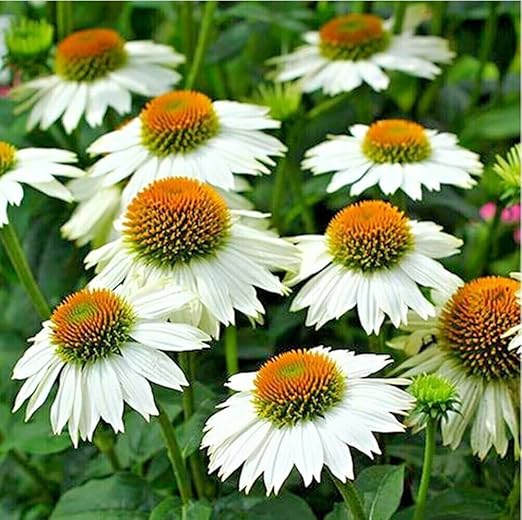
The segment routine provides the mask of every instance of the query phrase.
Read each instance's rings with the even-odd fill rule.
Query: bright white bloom
[[[221,195],[209,185],[188,178],[172,177],[154,182],[138,194],[130,203],[120,225],[120,238],[90,253],[86,258],[87,267],[97,265],[98,274],[90,284],[114,288],[125,279],[140,279],[146,284],[159,280],[186,287],[199,296],[199,304],[195,306],[193,321],[216,337],[220,322],[226,325],[235,323],[234,310],[241,312],[254,321],[261,322],[264,309],[256,294],[256,287],[277,294],[285,294],[289,291],[271,271],[295,270],[298,263],[297,249],[291,243],[279,238],[272,232],[253,228],[239,218],[243,216],[262,218],[266,216],[250,211],[231,210]]]
[[[393,414],[405,414],[412,406],[413,398],[406,392],[393,386],[408,384],[408,379],[384,379],[366,377],[393,362],[387,355],[363,354],[357,355],[350,351],[318,347],[307,350],[293,350],[277,356],[266,362],[257,372],[243,373],[232,376],[226,386],[238,392],[219,406],[220,410],[208,419],[201,448],[208,448],[210,473],[217,470],[219,478],[225,480],[242,465],[238,489],[248,491],[262,474],[267,494],[278,492],[294,466],[301,475],[305,486],[310,485],[313,479],[319,482],[325,465],[338,480],[354,479],[353,463],[350,446],[371,458],[380,451],[374,432],[387,433],[405,431]]]
[[[78,205],[67,222],[61,228],[63,237],[76,243],[78,247],[91,243],[97,246],[105,244],[113,231],[113,224],[120,211],[122,189],[118,184],[107,187],[102,187],[101,179],[88,176],[79,179],[75,179],[67,185]]]
[[[254,175],[270,174],[269,167],[275,164],[270,156],[281,156],[287,148],[275,137],[265,134],[262,130],[278,128],[281,123],[268,117],[268,108],[231,101],[212,101],[202,93],[182,90],[168,93],[151,100],[137,117],[121,128],[99,138],[87,150],[92,154],[105,154],[92,168],[92,176],[103,176],[103,186],[110,186],[130,176],[129,182],[123,193],[124,203],[128,203],[140,190],[152,181],[171,176],[184,176],[206,182],[227,190],[233,190],[235,186],[234,173]]]
[[[493,446],[500,456],[506,455],[510,431],[518,452],[518,399],[520,379],[520,362],[517,353],[509,349],[509,339],[505,337],[505,332],[520,322],[519,282],[508,278],[492,276],[475,279],[462,286],[438,295],[437,316],[426,323],[423,330],[420,324],[415,328],[418,350],[421,346],[423,337],[435,337],[431,345],[402,364],[398,369],[407,377],[423,373],[437,373],[455,385],[461,404],[458,412],[449,412],[447,420],[442,421],[442,436],[444,444],[457,449],[467,428],[471,427],[471,445],[473,452],[483,460]]]
[[[522,354],[522,317],[520,317],[519,322],[505,333],[503,337],[509,337],[511,338],[508,349],[512,350],[516,349],[518,354]],[[522,279],[522,274],[518,272],[514,272],[516,273],[511,273],[511,277],[520,282]],[[519,288],[517,295],[518,301],[521,306],[522,294],[522,289]]]
[[[475,185],[476,181],[473,177],[481,174],[483,168],[478,155],[459,146],[455,135],[427,129],[415,122],[399,119],[379,120],[369,126],[358,124],[350,128],[350,135],[331,136],[328,140],[307,151],[302,167],[313,170],[314,175],[335,172],[326,191],[333,192],[347,185],[351,185],[350,196],[356,196],[372,186],[378,185],[384,194],[389,195],[401,190],[414,200],[422,200],[422,186],[431,191],[438,191],[443,184],[469,189]]]
[[[307,43],[291,53],[270,60],[279,66],[276,76],[276,81],[287,81],[299,78],[304,92],[311,92],[321,88],[325,94],[332,96],[344,92],[349,92],[365,83],[377,91],[385,90],[391,81],[383,69],[400,71],[410,75],[430,79],[432,79],[442,71],[435,63],[449,63],[455,54],[449,50],[448,41],[437,36],[414,36],[415,25],[405,27],[400,35],[391,35],[392,20],[383,20],[374,14],[349,14],[334,18],[322,26],[319,31],[305,32],[303,39]]]
[[[390,318],[395,327],[407,322],[408,308],[425,320],[435,312],[433,305],[424,297],[418,286],[443,289],[458,283],[460,279],[445,269],[436,259],[447,257],[457,253],[463,241],[441,231],[441,227],[431,222],[419,222],[408,219],[404,213],[387,202],[374,200],[356,203],[348,206],[336,214],[330,222],[324,235],[311,235],[296,237],[295,241],[301,252],[301,264],[299,272],[288,281],[291,286],[312,277],[301,289],[292,303],[290,311],[296,311],[309,307],[305,325],[319,328],[332,319],[337,319],[356,306],[360,321],[367,334],[378,333],[386,315]]]
[[[29,130],[38,125],[45,130],[60,118],[65,129],[69,133],[76,128],[83,114],[90,127],[100,126],[108,108],[112,107],[119,115],[131,112],[131,93],[147,96],[157,95],[168,90],[179,81],[180,75],[171,68],[183,62],[184,58],[168,46],[146,41],[125,42],[118,33],[110,29],[88,29],[73,33],[65,38],[57,47],[54,68],[54,74],[36,79],[23,84],[12,91],[13,98],[21,104],[17,108],[18,113],[31,108],[27,124]]]
[[[59,435],[66,423],[73,443],[77,447],[79,436],[90,441],[100,418],[111,425],[115,432],[125,430],[122,419],[125,402],[148,421],[150,416],[158,413],[149,381],[159,385],[181,391],[188,383],[181,369],[162,351],[173,352],[202,349],[207,346],[204,342],[210,339],[205,333],[190,325],[166,322],[164,317],[174,310],[187,304],[194,295],[173,288],[155,286],[136,293],[122,289],[117,292],[106,289],[84,289],[69,296],[55,309],[50,319],[44,323],[41,331],[31,340],[33,344],[16,364],[13,371],[13,379],[26,379],[16,398],[13,411],[18,410],[27,399],[26,420],[45,402],[55,381],[60,377],[60,385],[51,409],[51,421],[53,432]]]
[[[26,184],[39,191],[51,197],[57,198],[68,202],[72,201],[72,195],[68,189],[55,179],[55,176],[78,177],[85,175],[83,171],[69,163],[77,162],[76,154],[65,150],[49,148],[28,148],[19,150],[8,142],[0,141],[0,227],[8,223],[7,209],[9,205],[20,205],[24,194],[22,184]]]

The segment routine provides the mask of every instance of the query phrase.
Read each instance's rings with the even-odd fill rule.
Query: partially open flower
[[[327,467],[335,477],[343,482],[354,478],[353,463],[350,446],[370,457],[381,452],[373,432],[402,432],[404,428],[393,415],[404,415],[412,406],[413,398],[395,385],[409,384],[407,379],[367,378],[393,361],[388,356],[371,354],[358,355],[346,350],[332,350],[326,347],[318,347],[307,350],[298,349],[286,352],[270,359],[256,372],[238,374],[231,377],[227,386],[238,392],[219,406],[219,410],[206,423],[201,447],[208,449],[210,459],[209,472],[218,471],[219,478],[225,480],[236,470],[242,466],[238,487],[248,493],[258,477],[263,476],[267,494],[278,493],[294,466],[301,475],[305,486],[309,486],[313,480],[320,481],[323,467]]]

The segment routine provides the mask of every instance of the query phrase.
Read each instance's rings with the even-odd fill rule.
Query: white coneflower
[[[452,291],[448,291],[438,306],[437,316],[426,323],[425,330],[434,335],[435,343],[403,363],[399,368],[407,376],[424,373],[436,373],[454,384],[461,403],[459,412],[450,412],[447,419],[442,422],[443,443],[454,448],[458,447],[467,428],[471,426],[471,445],[473,452],[483,460],[493,446],[499,456],[505,456],[508,446],[508,430],[518,447],[518,426],[517,407],[520,377],[520,360],[516,352],[509,349],[509,338],[505,336],[506,331],[520,323],[520,303],[518,297],[520,282],[508,278],[492,276],[475,279]],[[418,335],[418,343],[422,340],[422,335]]]
[[[19,150],[9,143],[0,140],[0,227],[8,223],[7,209],[9,205],[19,205],[23,198],[23,183],[49,196],[70,202],[72,198],[70,191],[57,180],[54,176],[73,177],[79,177],[84,175],[83,171],[69,163],[77,162],[76,154],[65,150],[50,148],[28,148]]]
[[[358,124],[350,128],[350,135],[330,136],[330,139],[307,151],[302,167],[311,169],[314,174],[335,173],[326,191],[333,192],[344,186],[351,186],[350,192],[352,196],[358,195],[372,186],[377,185],[385,195],[391,195],[400,189],[414,200],[422,200],[422,186],[431,191],[438,190],[445,184],[469,189],[475,185],[476,181],[473,177],[481,174],[483,168],[478,155],[459,146],[456,135],[427,129],[415,122],[402,119],[379,120],[369,126]]]
[[[12,91],[12,96],[19,104],[17,111],[31,110],[27,124],[29,130],[38,125],[45,130],[60,118],[65,129],[69,133],[76,128],[83,114],[91,127],[100,125],[108,108],[112,107],[120,115],[131,111],[131,93],[147,96],[157,95],[170,89],[181,77],[172,68],[184,61],[183,57],[168,46],[146,41],[125,42],[117,32],[111,29],[97,28],[74,32],[58,44],[54,65],[54,74],[32,80],[21,85]]]
[[[297,311],[308,307],[306,325],[318,328],[333,319],[337,319],[356,306],[361,325],[368,334],[378,333],[385,317],[388,316],[396,327],[407,321],[407,312],[410,308],[424,320],[435,313],[434,307],[423,295],[418,285],[442,289],[460,282],[459,278],[445,269],[437,260],[457,253],[462,241],[441,231],[441,227],[431,222],[419,222],[411,220],[400,210],[385,201],[364,201],[347,206],[336,214],[330,222],[324,235],[297,236],[295,240],[301,252],[301,270],[287,282],[292,285],[312,277],[302,288],[292,302],[291,311]]]
[[[199,296],[198,316],[194,323],[207,322],[206,329],[216,336],[220,322],[226,325],[235,323],[234,310],[239,311],[255,321],[261,321],[264,309],[256,294],[256,287],[276,294],[285,294],[288,290],[271,271],[295,270],[298,262],[297,250],[292,244],[278,237],[273,232],[257,229],[240,220],[243,215],[263,216],[254,212],[231,210],[217,190],[209,185],[188,178],[172,177],[154,182],[138,194],[130,203],[122,219],[120,238],[90,253],[85,259],[88,266],[97,265],[98,274],[91,283],[114,288],[126,278],[137,278],[146,283],[157,280],[185,286]]]
[[[449,50],[447,39],[431,36],[415,36],[413,32],[416,27],[409,27],[397,35],[390,34],[392,20],[384,20],[374,14],[349,14],[334,18],[322,26],[319,31],[312,31],[304,34],[305,44],[293,52],[270,60],[279,66],[276,76],[276,81],[287,81],[299,78],[304,92],[311,92],[321,88],[325,94],[333,96],[342,92],[348,92],[360,86],[364,82],[377,91],[387,89],[390,80],[383,69],[400,71],[413,76],[432,79],[442,71],[435,63],[449,63],[455,54]]]
[[[232,376],[226,386],[238,392],[219,406],[220,410],[210,417],[205,426],[202,448],[207,448],[210,457],[209,472],[218,471],[219,478],[225,480],[242,465],[238,488],[248,493],[258,477],[263,476],[267,494],[278,493],[294,466],[301,475],[305,486],[310,485],[313,479],[320,481],[323,467],[327,467],[336,478],[343,482],[354,477],[351,447],[371,457],[381,452],[373,432],[387,433],[404,431],[403,427],[393,414],[403,415],[412,407],[413,398],[395,385],[409,384],[407,379],[383,379],[366,377],[380,370],[392,361],[388,356],[371,354],[356,355],[351,351],[317,347],[307,350],[295,350],[283,353],[267,361],[257,372],[243,373]]]
[[[60,377],[60,384],[51,409],[51,422],[54,433],[59,434],[67,423],[73,444],[77,446],[79,437],[90,440],[100,418],[111,425],[115,432],[125,430],[122,419],[124,402],[137,411],[147,420],[158,413],[149,381],[163,386],[181,391],[188,383],[181,369],[162,351],[173,352],[202,349],[209,338],[205,333],[190,325],[165,322],[164,316],[187,304],[193,296],[185,291],[168,288],[151,287],[146,290],[130,293],[124,290],[117,292],[106,289],[83,289],[67,297],[54,311],[39,333],[31,340],[33,344],[16,364],[13,371],[13,379],[26,379],[16,398],[13,411],[18,410],[27,399],[26,420],[46,401],[55,380]]]
[[[287,149],[278,139],[262,132],[266,129],[278,128],[281,124],[268,116],[268,108],[231,101],[213,101],[201,92],[180,90],[167,93],[150,101],[137,117],[121,128],[99,138],[87,150],[92,154],[105,154],[92,168],[92,176],[103,176],[103,186],[110,186],[130,176],[129,182],[124,192],[124,199],[127,203],[144,187],[154,180],[172,176],[184,176],[209,183],[227,190],[233,190],[235,185],[234,174],[260,175],[270,173],[269,167],[275,164],[271,156],[280,156]]]

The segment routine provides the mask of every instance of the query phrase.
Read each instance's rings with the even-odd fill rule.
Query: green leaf
[[[285,493],[277,497],[270,498],[262,502],[257,504],[249,510],[248,519],[255,520],[287,520],[291,518],[302,520],[315,520],[315,515],[305,500],[295,495],[289,493]]]
[[[366,512],[368,516],[368,520],[389,520],[398,508],[400,503],[403,491],[404,473],[404,466],[382,465],[368,467],[360,473],[356,481],[356,486],[363,499]]]
[[[183,517],[183,520],[209,520],[212,513],[212,507],[209,505],[201,501],[190,502],[187,507],[183,507],[180,497],[167,497],[155,507],[151,513],[149,520],[179,520]]]
[[[140,520],[149,518],[149,514],[157,500],[147,482],[132,474],[121,473],[104,479],[92,480],[81,486],[69,490],[61,496],[50,518],[52,520]]]
[[[461,135],[461,139],[463,143],[468,143],[476,139],[481,139],[498,140],[514,138],[520,134],[520,109],[518,99],[513,102],[503,106],[499,106],[469,117]]]
[[[163,444],[158,424],[156,420],[152,419],[148,425],[142,417],[135,412],[126,414],[125,420],[125,434],[118,436],[116,444],[116,449],[119,454],[122,453],[128,456],[131,461],[141,463],[151,458],[154,454],[163,449]]]

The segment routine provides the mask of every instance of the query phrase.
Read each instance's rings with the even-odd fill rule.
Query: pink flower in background
[[[515,224],[520,222],[521,212],[521,208],[520,204],[514,204],[503,209],[501,215],[501,219],[503,223],[510,224]]]
[[[492,202],[488,202],[482,206],[479,211],[479,213],[482,219],[486,221],[491,220],[495,216],[496,210],[496,204]]]

